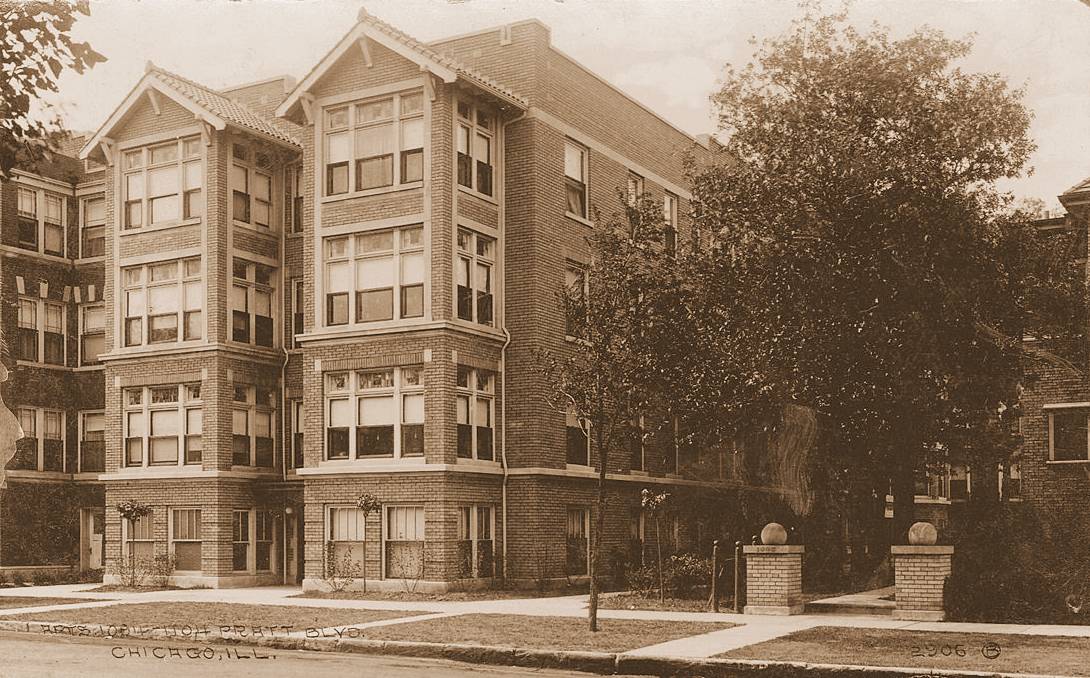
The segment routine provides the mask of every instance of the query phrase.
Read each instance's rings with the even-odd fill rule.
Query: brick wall
[[[945,580],[951,575],[953,548],[948,547],[893,546],[896,593],[896,608],[902,618],[931,618],[940,619],[943,612],[943,592]],[[934,613],[931,615],[919,615],[920,612]]]

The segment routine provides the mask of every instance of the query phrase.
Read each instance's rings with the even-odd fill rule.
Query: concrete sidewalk
[[[554,597],[461,601],[342,600],[292,597],[301,593],[297,587],[263,587],[232,589],[194,589],[138,592],[89,592],[96,584],[46,586],[17,589],[0,589],[0,597],[26,597],[28,605],[24,607],[0,609],[0,617],[26,613],[41,614],[41,621],[50,621],[48,612],[133,603],[166,602],[196,602],[424,612],[428,614],[357,625],[361,628],[418,621],[424,618],[465,614],[493,614],[574,617],[586,616],[587,594]],[[625,654],[652,657],[705,658],[800,631],[820,626],[886,629],[948,633],[973,633],[1027,635],[1048,635],[1090,638],[1090,626],[995,624],[952,622],[913,622],[872,615],[812,614],[789,616],[744,615],[727,613],[630,610],[600,610],[599,615],[602,620],[615,619],[718,622],[737,624],[730,628],[637,649]],[[111,599],[56,605],[33,605],[33,599],[43,597]]]

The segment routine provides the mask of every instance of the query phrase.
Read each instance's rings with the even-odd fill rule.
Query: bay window
[[[326,391],[326,458],[331,460],[379,457],[423,457],[424,395],[423,367],[415,366],[350,372],[329,373],[325,375]]]
[[[490,326],[494,324],[494,297],[493,292],[494,278],[493,274],[496,257],[496,240],[469,230],[459,228],[457,238],[458,251],[457,260],[457,318]]]
[[[458,101],[457,106],[457,176],[458,184],[474,190],[484,195],[493,196],[494,139],[496,120],[492,114],[465,101]]]
[[[251,150],[239,144],[233,144],[233,159],[229,178],[232,195],[232,217],[234,221],[253,225],[262,230],[269,230],[271,226],[272,206],[272,178],[270,173],[259,168],[253,164],[267,165],[262,156],[251,162]]]
[[[390,230],[377,231],[328,238],[324,240],[326,300],[325,311],[326,325],[345,325],[353,317],[355,323],[362,323],[422,317],[424,310],[424,285],[425,267],[421,226],[416,225]]]
[[[199,340],[203,333],[203,317],[204,293],[200,258],[165,261],[122,269],[122,284],[124,288],[124,346],[131,346],[178,341],[180,325],[182,340]]]
[[[232,341],[255,344],[259,346],[270,347],[274,346],[273,297],[275,269],[269,266],[250,262],[236,257],[233,261],[233,279],[231,299],[232,315]]]
[[[325,110],[325,196],[342,195],[423,181],[423,147],[424,131],[423,94],[417,91],[387,96]]]
[[[100,364],[100,355],[105,351],[105,314],[104,305],[100,304],[82,306],[80,320],[80,365],[95,365]]]
[[[125,442],[125,467],[194,464],[201,463],[201,433],[202,405],[200,383],[129,388],[123,391],[123,422]]]
[[[84,258],[103,256],[105,252],[105,226],[106,222],[105,199],[101,195],[83,199],[82,215],[83,213],[81,232],[81,247],[80,256]]]
[[[199,137],[190,137],[166,143],[127,151],[122,154],[122,166],[124,191],[123,214],[123,229],[130,230],[199,217],[204,212],[201,206],[202,170],[200,165],[201,146]]]
[[[494,436],[493,432],[495,389],[495,377],[492,371],[459,365],[457,369],[456,389],[457,457],[490,461],[494,460]]]
[[[232,465],[270,467],[274,466],[273,449],[273,428],[275,396],[272,390],[260,387],[243,385],[235,385],[233,399],[233,442]]]
[[[588,218],[587,199],[588,152],[586,148],[570,140],[566,140],[564,160],[566,200],[566,213],[584,219]]]

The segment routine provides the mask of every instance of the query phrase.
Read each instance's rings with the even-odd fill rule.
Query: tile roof
[[[436,51],[430,47],[395,27],[361,9],[359,15],[361,21],[366,23],[429,59],[456,72],[467,80],[486,90],[498,95],[520,105],[525,108],[529,106],[528,101],[509,88],[486,76],[466,66],[449,56]]]
[[[155,66],[151,65],[148,72],[153,74],[161,81],[196,103],[229,123],[248,129],[297,146],[301,145],[296,133],[296,126],[288,121],[263,116],[244,104],[233,100],[222,94],[188,79]]]
[[[1075,185],[1071,187],[1064,191],[1063,195],[1074,193],[1079,193],[1083,192],[1090,191],[1090,178],[1088,178]]]

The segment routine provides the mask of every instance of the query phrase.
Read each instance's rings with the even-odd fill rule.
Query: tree
[[[148,505],[131,500],[126,500],[116,504],[116,509],[120,517],[128,523],[128,532],[130,543],[129,551],[128,586],[137,586],[141,578],[138,572],[135,556],[135,549],[131,542],[135,537],[136,521],[151,514],[151,509]]]
[[[356,499],[356,507],[364,513],[364,522],[371,513],[377,513],[381,511],[381,501],[371,493],[363,493]],[[362,571],[363,589],[365,593],[367,589],[366,556],[367,548],[366,533],[365,528],[362,557]]]
[[[49,104],[41,98],[44,93],[58,91],[57,80],[66,68],[79,73],[106,59],[86,43],[73,41],[69,34],[78,14],[89,15],[89,3],[85,0],[70,2],[62,0],[27,2],[0,0],[0,180],[6,179],[16,162],[33,163],[45,157],[61,127],[58,116],[45,117],[50,111]]]
[[[657,493],[646,488],[641,491],[641,508],[654,519],[656,539],[657,572],[660,604],[665,601],[664,586],[663,565],[661,543],[661,522],[662,514],[671,495],[665,492]]]
[[[1025,234],[1028,223],[995,188],[996,180],[1020,176],[1032,148],[1021,90],[1012,90],[998,74],[968,74],[956,66],[972,45],[926,28],[894,40],[880,27],[860,34],[840,15],[817,17],[807,12],[785,35],[761,43],[754,62],[740,70],[728,69],[714,99],[724,140],[723,161],[694,173],[695,224],[715,242],[698,256],[692,282],[666,324],[674,334],[660,371],[671,375],[671,396],[708,429],[728,430],[768,419],[788,403],[816,411],[823,437],[809,463],[843,485],[880,523],[884,495],[893,489],[896,538],[903,538],[912,518],[915,475],[930,461],[963,459],[983,469],[998,462],[1013,446],[1006,426],[1019,398],[1021,344],[1014,291],[1012,232]]]
[[[662,211],[645,195],[633,205],[605,220],[599,216],[587,242],[591,260],[579,282],[557,294],[568,326],[568,334],[578,338],[557,349],[535,351],[535,359],[546,384],[548,405],[558,413],[574,414],[591,445],[591,464],[597,467],[598,474],[589,563],[590,595],[588,618],[590,631],[596,631],[602,548],[601,543],[607,509],[606,476],[611,467],[611,455],[632,439],[635,419],[652,405],[648,386],[652,333],[646,331],[657,296],[669,287],[664,282],[669,267],[665,264]]]

